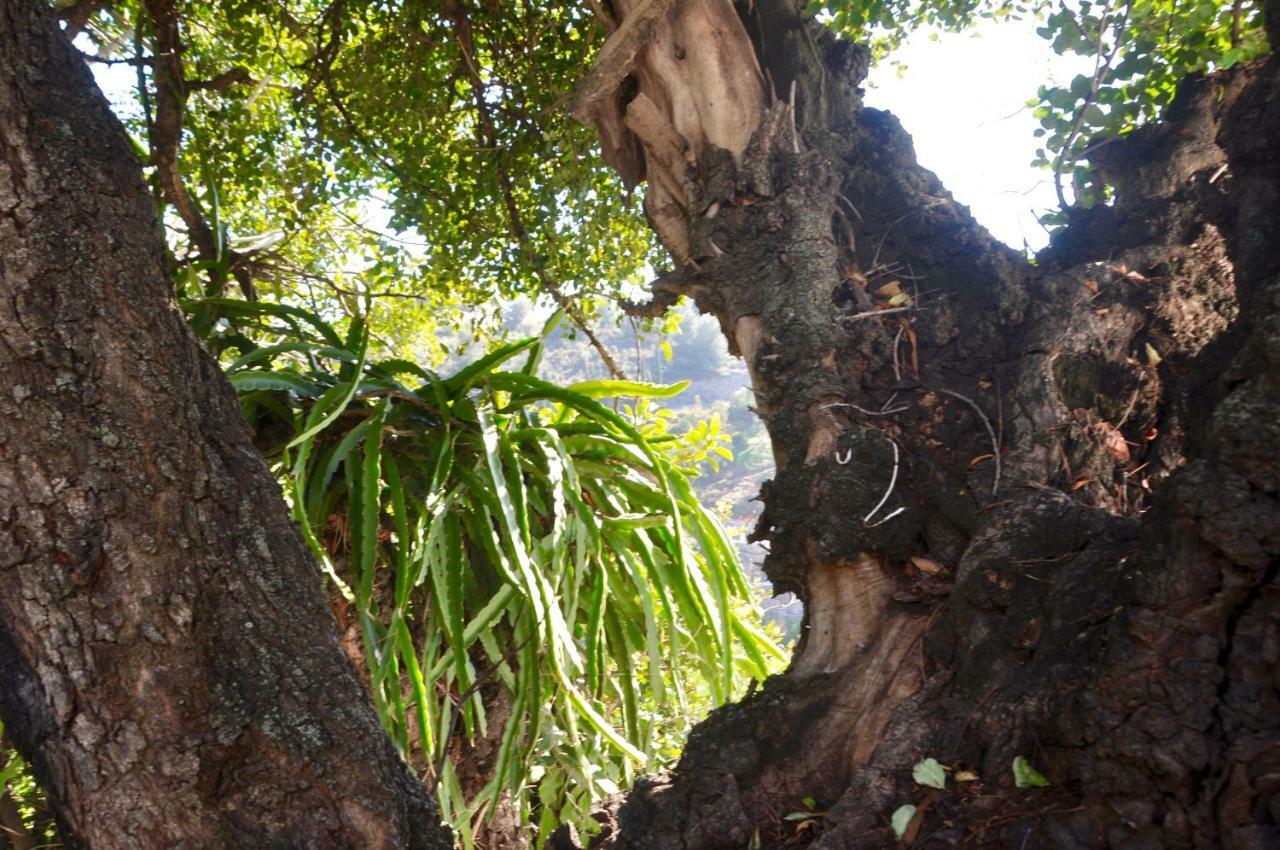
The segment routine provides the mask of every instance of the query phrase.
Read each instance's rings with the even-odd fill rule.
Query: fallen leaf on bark
[[[937,562],[931,559],[919,556],[912,556],[910,559],[913,565],[922,572],[928,575],[936,575],[944,571],[945,568]]]

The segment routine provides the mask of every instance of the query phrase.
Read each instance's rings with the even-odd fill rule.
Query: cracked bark
[[[636,9],[653,16],[643,48],[605,49],[574,109],[597,123],[608,158],[628,181],[647,179],[646,212],[678,265],[655,285],[658,306],[683,293],[719,319],[731,349],[745,357],[778,466],[755,535],[772,545],[764,567],[778,590],[797,592],[806,603],[806,627],[790,669],[740,704],[721,709],[695,731],[674,774],[645,780],[599,813],[605,832],[591,846],[672,850],[810,845],[828,850],[897,846],[887,816],[901,803],[926,803],[910,767],[927,756],[975,772],[981,781],[928,796],[914,846],[1058,847],[1264,847],[1280,840],[1280,603],[1275,562],[1280,558],[1280,231],[1280,66],[1274,58],[1187,84],[1163,122],[1108,146],[1098,163],[1117,192],[1114,206],[1080,212],[1034,266],[991,238],[915,159],[909,138],[891,115],[860,105],[866,53],[807,21],[799,0],[693,0],[673,6],[615,0],[616,39]],[[1023,754],[1053,781],[1050,789],[1015,789],[1010,763]],[[867,316],[891,281],[912,296],[911,310]],[[789,814],[808,797],[824,812],[801,837]]]
[[[321,576],[285,512],[278,487],[255,452],[232,390],[200,347],[172,301],[156,214],[126,136],[42,2],[0,2],[0,657],[0,713],[16,747],[29,759],[73,840],[88,847],[450,847],[435,806],[388,741],[350,664],[343,655],[321,591]]]

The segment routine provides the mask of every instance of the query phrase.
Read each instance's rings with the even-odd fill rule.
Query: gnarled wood
[[[687,217],[654,224],[681,267],[662,276],[657,295],[687,294],[720,319],[731,349],[744,355],[777,462],[756,536],[772,544],[764,566],[778,591],[796,591],[806,603],[806,626],[790,670],[739,705],[722,709],[696,730],[673,777],[642,782],[600,815],[606,829],[592,847],[690,850],[807,844],[829,850],[896,846],[887,815],[904,802],[921,805],[917,846],[1087,847],[1261,847],[1280,839],[1280,697],[1273,682],[1280,654],[1280,460],[1280,384],[1280,216],[1280,65],[1275,60],[1189,83],[1164,122],[1102,148],[1096,160],[1116,190],[1115,205],[1080,212],[1035,265],[994,241],[915,159],[909,139],[890,115],[862,107],[858,91],[867,56],[805,20],[799,0],[760,0],[735,7],[766,76],[799,103],[766,105],[748,147],[730,155],[707,143],[685,151]],[[972,771],[979,781],[932,793],[912,784],[911,766],[927,756]],[[1021,754],[1050,776],[1050,789],[1015,789],[1010,764]],[[826,812],[801,834],[782,814],[804,809],[808,797]],[[642,54],[619,100],[652,75]],[[911,299],[886,311],[892,291]]]
[[[577,91],[572,113],[579,121],[595,124],[601,135],[604,156],[630,185],[648,177],[644,210],[655,232],[678,262],[696,259],[690,239],[691,217],[706,215],[713,199],[689,195],[698,185],[692,173],[711,164],[698,162],[705,152],[722,151],[739,161],[759,127],[767,104],[764,80],[745,30],[729,0],[684,0],[679,3],[619,0],[613,4],[620,21]]]

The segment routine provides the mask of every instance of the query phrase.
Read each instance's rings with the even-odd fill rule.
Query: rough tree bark
[[[434,804],[395,753],[339,644],[321,589],[321,576],[285,512],[278,487],[252,446],[233,393],[175,308],[155,211],[126,135],[40,0],[3,0],[0,4],[0,561],[0,715],[17,748],[29,758],[74,843],[94,848],[245,847],[451,847]]]
[[[1095,158],[1115,189],[1115,205],[1079,213],[1035,265],[993,240],[915,159],[909,138],[891,115],[860,105],[867,55],[804,18],[804,0],[613,0],[613,34],[578,92],[573,114],[598,126],[607,157],[629,182],[646,179],[646,213],[676,262],[654,285],[653,311],[686,294],[719,319],[731,349],[745,357],[778,469],[763,491],[764,513],[755,535],[772,546],[764,567],[778,591],[796,591],[806,604],[806,627],[789,671],[699,726],[672,776],[644,780],[600,813],[605,830],[592,847],[674,850],[810,845],[824,850],[895,846],[888,815],[905,802],[920,807],[906,838],[917,847],[1280,847],[1280,593],[1280,63],[1274,58],[1188,83],[1164,121],[1104,147]],[[957,769],[943,792],[914,785],[911,766],[929,756]],[[1050,778],[1049,788],[1016,789],[1010,765],[1021,754]],[[811,797],[820,815],[788,821]],[[979,779],[957,782],[961,767]]]

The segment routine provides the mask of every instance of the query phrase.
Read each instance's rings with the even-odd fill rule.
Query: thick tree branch
[[[1112,3],[1108,1],[1099,20],[1099,29],[1095,57],[1095,64],[1088,93],[1076,110],[1076,115],[1069,133],[1063,145],[1062,152],[1057,158],[1054,167],[1054,186],[1060,207],[1065,211],[1068,207],[1062,187],[1062,171],[1072,148],[1082,128],[1085,112],[1097,96],[1100,85],[1111,67],[1123,42],[1124,31],[1132,8],[1132,2],[1127,3],[1123,15],[1116,28],[1115,41],[1110,51],[1104,51],[1105,36],[1108,29]],[[1074,198],[1075,202],[1079,203],[1079,198]]]
[[[207,80],[186,80],[186,88],[188,92],[199,90],[217,92],[223,92],[237,85],[254,85],[258,83],[246,69],[237,67],[217,75]]]
[[[58,15],[64,22],[63,33],[70,39],[74,39],[79,33],[83,31],[94,14],[101,9],[110,7],[114,4],[109,0],[79,0],[72,5],[59,10]]]
[[[111,66],[116,65],[127,65],[137,67],[149,67],[152,63],[151,58],[145,57],[109,58],[86,53],[81,51],[81,55],[84,60],[91,63]]]
[[[155,116],[151,139],[151,157],[165,200],[172,204],[187,228],[188,237],[209,274],[211,294],[221,295],[226,286],[228,270],[234,275],[246,298],[256,301],[256,293],[248,270],[219,238],[185,185],[180,169],[180,148],[187,97],[193,85],[185,78],[179,15],[174,0],[146,0],[146,8],[154,30],[155,40],[153,65],[155,92]],[[235,69],[196,87],[218,90],[248,79],[248,74],[241,69]]]

